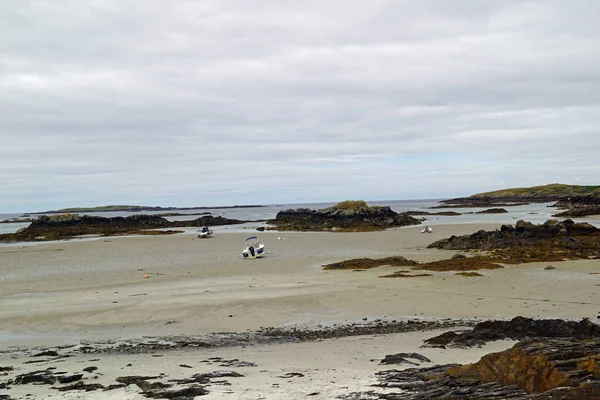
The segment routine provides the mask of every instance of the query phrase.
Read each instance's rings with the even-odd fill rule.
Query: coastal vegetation
[[[480,198],[504,198],[523,197],[527,198],[532,197],[536,198],[543,197],[553,198],[577,195],[584,195],[592,193],[600,188],[600,186],[593,186],[571,185],[554,183],[552,184],[522,188],[512,188],[493,191],[475,194],[469,197]]]
[[[443,205],[434,207],[435,208],[489,207],[502,207],[520,205],[531,203],[570,201],[574,198],[593,198],[594,194],[596,199],[596,204],[600,204],[600,186],[569,185],[556,183],[546,185],[521,188],[512,188],[480,193],[465,197],[456,198],[442,201]]]

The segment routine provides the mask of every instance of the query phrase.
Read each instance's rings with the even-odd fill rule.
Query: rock
[[[261,226],[262,227],[257,227],[256,230],[261,232],[265,231],[265,227]]]
[[[71,383],[80,380],[83,376],[83,374],[72,374],[74,375],[59,376],[58,379],[59,383],[65,384],[67,383]]]
[[[363,201],[346,201],[329,208],[319,210],[301,209],[280,211],[274,220],[268,222],[275,225],[276,229],[283,230],[318,231],[328,230],[345,231],[367,231],[382,230],[386,228],[420,224],[420,221],[404,213],[399,215],[389,207],[369,206]]]
[[[554,266],[550,265],[546,267],[545,266],[544,270],[555,270],[556,268]]]
[[[106,388],[101,384],[95,383],[87,384],[82,381],[79,381],[75,383],[74,384],[65,386],[57,387],[53,387],[53,389],[55,389],[59,391],[72,391],[70,390],[87,391],[103,390]]]
[[[117,377],[115,380],[120,383],[127,385],[136,384],[136,382],[141,381],[156,379],[160,378],[162,376],[123,376],[121,377]]]
[[[326,270],[353,269],[367,269],[374,268],[385,265],[392,266],[414,266],[418,264],[415,261],[409,260],[401,256],[396,256],[394,257],[390,257],[378,259],[363,258],[347,260],[340,262],[324,265],[322,266]]]
[[[57,352],[53,350],[47,350],[33,355],[30,357],[54,357],[59,356],[58,352]]]
[[[535,337],[562,338],[561,337],[575,338],[579,340],[587,339],[600,338],[600,326],[591,322],[587,319],[583,319],[579,322],[556,319],[537,320],[523,317],[516,317],[509,321],[485,321],[477,324],[472,329],[460,333],[448,332],[425,341],[425,347],[469,347],[480,346],[490,341],[506,339],[519,340]]]
[[[513,348],[501,352],[488,354],[476,363],[462,366],[454,364],[443,365],[427,368],[413,368],[402,371],[395,370],[376,372],[379,383],[373,386],[386,388],[386,392],[379,393],[375,391],[352,393],[337,398],[351,400],[365,399],[376,400],[427,400],[431,399],[446,400],[464,400],[468,399],[487,400],[517,400],[600,399],[600,339],[588,340],[580,340],[573,338],[564,338],[548,339],[539,337],[516,344]],[[400,390],[396,392],[389,392],[394,389]]]
[[[100,235],[104,236],[134,234],[169,234],[181,232],[172,230],[155,230],[159,228],[179,227],[188,226],[197,226],[201,220],[203,225],[217,225],[236,224],[246,222],[239,220],[227,219],[222,217],[204,216],[196,220],[178,221],[169,221],[161,216],[140,214],[127,217],[115,217],[109,218],[85,215],[81,216],[77,214],[63,214],[49,217],[45,215],[41,216],[22,231],[12,234],[6,234],[0,235],[0,242],[53,240],[66,239],[83,235]]]
[[[195,374],[190,378],[178,379],[172,379],[168,382],[173,382],[179,384],[190,384],[194,383],[201,384],[206,384],[210,383],[212,379],[230,377],[241,377],[245,376],[234,371],[220,370],[222,371],[214,371],[209,373]]]
[[[197,396],[204,396],[210,392],[200,385],[193,385],[188,387],[179,389],[155,390],[149,391],[144,393],[144,397],[145,396],[149,398],[160,399],[180,399],[182,400],[193,399]]]
[[[542,224],[537,225],[524,221],[518,221],[514,227],[510,225],[503,225],[500,230],[492,231],[485,231],[481,230],[471,235],[455,236],[432,243],[428,248],[436,248],[448,250],[477,250],[490,252],[489,259],[504,263],[516,263],[540,261],[561,261],[566,258],[575,259],[594,257],[600,255],[600,229],[586,223],[575,223],[571,220],[561,221],[549,220]]]
[[[286,378],[284,379],[291,378],[300,377],[304,377],[304,374],[296,372],[292,372],[279,376],[276,377],[280,378]]]
[[[419,363],[414,361],[409,360],[415,360],[423,362],[431,362],[431,360],[426,357],[421,355],[417,353],[398,353],[393,355],[386,355],[384,359],[380,361],[380,364],[400,364],[405,363],[415,365],[419,365]]]
[[[475,212],[475,214],[493,214],[508,213],[508,211],[506,209],[502,208],[492,208],[484,210]]]
[[[48,370],[42,371],[35,371],[28,373],[15,376],[15,385],[22,385],[34,383],[37,384],[43,384],[50,385],[56,383],[56,377],[52,373],[52,372]]]
[[[97,370],[99,368],[95,366],[90,366],[82,369],[84,370],[82,371],[87,372],[92,372]]]

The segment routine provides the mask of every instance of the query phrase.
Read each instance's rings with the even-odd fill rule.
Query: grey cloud
[[[600,82],[598,42],[600,5],[593,1],[425,1],[211,1],[37,1],[9,2],[0,17],[0,93],[0,180],[4,183],[0,211],[21,210],[21,203],[39,208],[124,202],[196,205],[200,194],[210,204],[259,202],[332,201],[349,197],[372,198],[446,197],[508,186],[556,182],[596,184],[595,149],[599,148]],[[252,187],[243,188],[247,171],[252,171]]]

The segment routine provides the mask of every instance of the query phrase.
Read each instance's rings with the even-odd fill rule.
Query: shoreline
[[[495,342],[478,349],[420,349],[424,339],[435,335],[429,329],[386,331],[392,322],[418,321],[420,329],[432,322],[435,331],[446,332],[443,323],[467,326],[479,321],[510,319],[516,316],[598,321],[600,282],[597,260],[552,262],[554,270],[545,270],[549,263],[532,263],[482,271],[483,277],[462,277],[450,272],[433,272],[433,276],[410,278],[379,278],[403,268],[384,266],[358,272],[350,270],[324,271],[322,265],[359,257],[380,258],[400,255],[423,263],[452,257],[457,252],[426,248],[428,244],[445,237],[501,228],[499,224],[458,224],[436,225],[432,233],[422,234],[422,225],[367,233],[265,231],[258,234],[266,246],[266,258],[245,261],[240,254],[244,240],[251,231],[220,228],[211,239],[199,239],[193,235],[121,237],[47,243],[20,247],[0,246],[0,366],[14,366],[11,376],[54,366],[60,371],[74,373],[90,363],[96,365],[102,375],[84,374],[84,381],[110,385],[117,376],[163,373],[172,378],[213,371],[221,367],[214,362],[199,363],[200,359],[220,357],[257,363],[257,367],[233,368],[245,377],[226,379],[231,386],[211,385],[206,399],[237,398],[243,399],[272,398],[300,399],[315,391],[313,398],[326,400],[345,393],[364,390],[373,382],[379,359],[400,351],[424,353],[434,364],[475,362],[486,353],[512,347],[513,341]],[[16,385],[3,392],[17,397],[32,394],[52,398],[81,398],[77,391],[62,393],[44,386]],[[110,391],[83,392],[89,399],[144,399],[136,384]],[[119,346],[142,349],[156,347],[150,352],[99,352],[65,354],[82,346]],[[292,331],[296,329],[307,331],[313,340],[299,341],[259,334]],[[347,331],[371,324],[374,328],[363,336],[318,334],[318,330],[342,329]],[[54,348],[67,357],[50,360],[31,358],[33,350]],[[236,343],[240,345],[220,347],[206,345],[208,339],[218,343]],[[171,349],[168,340],[179,340],[180,344]],[[278,378],[296,372],[304,375]]]

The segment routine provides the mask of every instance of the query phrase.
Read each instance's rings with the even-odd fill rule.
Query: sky
[[[354,199],[374,200],[448,198],[497,189],[555,183],[600,184],[600,2],[595,0],[488,1],[472,0],[254,0],[40,0],[0,1],[0,212],[23,212],[67,207],[118,204],[181,206],[300,203]]]

